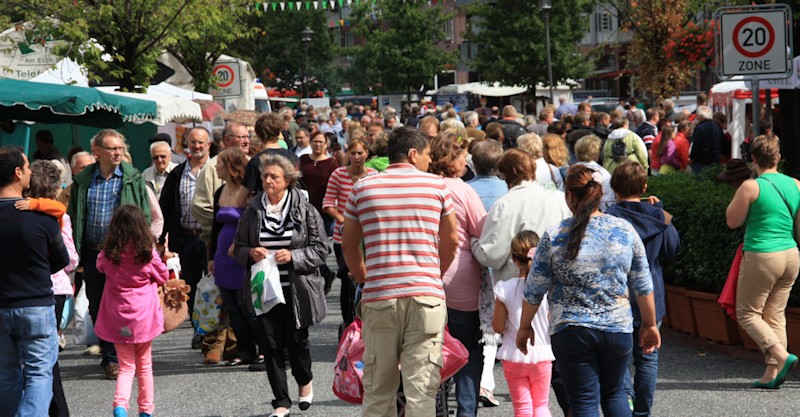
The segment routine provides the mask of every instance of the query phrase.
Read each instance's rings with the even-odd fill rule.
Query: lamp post
[[[306,82],[308,71],[308,50],[312,40],[312,36],[315,32],[308,27],[305,27],[301,34],[301,41],[303,45],[305,53],[305,63],[302,80],[303,97],[307,97],[308,93],[306,87]]]
[[[551,0],[538,0],[538,4],[543,16],[545,27],[546,44],[547,54],[548,79],[549,85],[549,92],[552,104],[555,104],[553,92],[552,60],[551,57],[550,34],[549,21],[549,15],[552,8]]]

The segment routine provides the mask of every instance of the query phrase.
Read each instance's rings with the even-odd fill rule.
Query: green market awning
[[[155,119],[157,112],[157,102],[138,99],[103,92],[93,88],[31,82],[11,79],[0,79],[0,120],[21,120],[45,123],[66,123],[105,128],[119,128],[126,122],[141,122]]]

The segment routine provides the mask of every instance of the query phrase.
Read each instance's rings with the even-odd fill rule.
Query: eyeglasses
[[[250,135],[229,135],[227,136],[238,140],[243,140],[250,139],[253,137]]]
[[[169,157],[165,155],[155,155],[150,158],[153,160],[167,159]]]
[[[311,143],[314,145],[324,145],[328,143],[325,141],[312,141]]]
[[[125,147],[109,147],[102,145],[96,145],[111,152],[123,152],[125,149]]]

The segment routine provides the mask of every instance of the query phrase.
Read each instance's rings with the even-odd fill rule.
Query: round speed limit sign
[[[791,19],[791,15],[787,8],[774,6],[762,7],[755,6],[747,8],[723,8],[718,13],[719,28],[718,45],[718,55],[721,75],[726,76],[742,75],[747,76],[770,76],[774,78],[791,73],[790,64],[791,55],[789,49],[790,41],[788,36],[791,32],[787,28]]]
[[[212,93],[215,97],[222,98],[242,97],[242,85],[240,73],[240,65],[238,61],[218,61],[214,67],[213,72],[215,84]]]

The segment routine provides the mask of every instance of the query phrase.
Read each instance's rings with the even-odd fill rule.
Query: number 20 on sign
[[[790,8],[782,6],[764,6],[720,8],[717,12],[718,25],[717,42],[718,71],[723,78],[739,75],[749,78],[758,77],[780,78],[791,74],[791,17]]]

